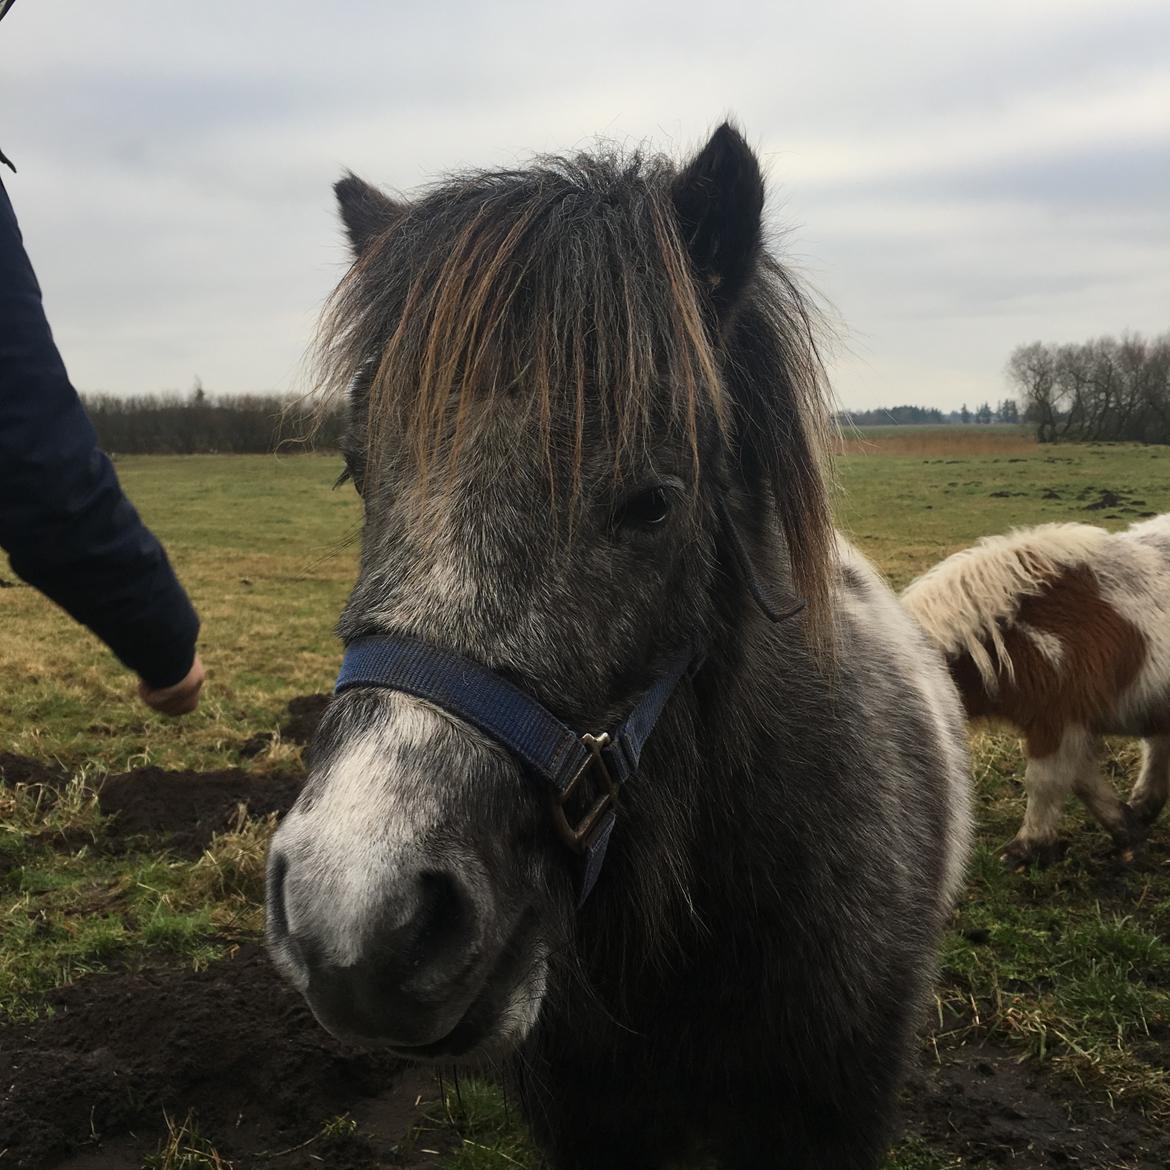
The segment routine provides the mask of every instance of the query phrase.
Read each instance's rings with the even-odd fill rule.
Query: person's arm
[[[170,714],[193,708],[202,676],[195,650],[199,624],[197,615],[174,574],[163,549],[123,494],[111,462],[98,447],[95,432],[69,380],[43,311],[40,290],[23,245],[13,209],[0,182],[0,546],[8,552],[13,570],[94,632],[143,681],[143,699]]]

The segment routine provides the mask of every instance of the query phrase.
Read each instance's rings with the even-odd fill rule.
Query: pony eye
[[[621,504],[614,515],[614,528],[629,530],[651,530],[664,523],[670,513],[671,502],[667,489],[662,486],[656,486],[633,495]]]

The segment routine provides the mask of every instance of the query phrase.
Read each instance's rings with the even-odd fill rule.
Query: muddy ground
[[[414,1125],[437,1111],[438,1092],[432,1071],[409,1068],[386,1056],[348,1050],[319,1029],[297,994],[278,981],[258,943],[241,943],[234,956],[198,973],[175,961],[157,961],[138,970],[86,978],[49,996],[53,1016],[0,1031],[0,1166],[33,1170],[134,1170],[167,1139],[164,1114],[181,1121],[193,1110],[200,1131],[239,1170],[275,1165],[293,1170],[352,1170],[384,1165],[422,1168],[439,1164],[435,1134],[412,1135]],[[972,1042],[922,1059],[904,1093],[904,1126],[934,1152],[957,1155],[974,1167],[1165,1170],[1170,1161],[1170,1134],[1133,1113],[1111,1109],[1100,1097],[1005,1048]],[[321,1138],[322,1124],[344,1113],[359,1121],[361,1138]]]
[[[257,940],[242,939],[229,957],[198,971],[175,957],[158,956],[125,970],[81,979],[48,995],[49,1014],[30,1023],[0,1025],[0,1170],[135,1170],[167,1140],[167,1117],[180,1124],[189,1116],[235,1170],[258,1168],[354,1170],[376,1166],[435,1167],[443,1144],[431,1128],[419,1137],[414,1126],[439,1109],[434,1072],[409,1068],[389,1056],[346,1049],[317,1026],[299,995],[278,980]],[[1170,1133],[1037,1062],[983,1039],[926,1050],[904,1093],[904,1128],[928,1150],[984,1167],[1163,1170],[1170,1164]],[[110,778],[101,789],[101,808],[114,817],[98,848],[121,848],[145,840],[196,857],[214,833],[230,827],[241,802],[255,815],[284,812],[297,794],[299,775],[253,777],[243,770],[181,774],[146,768]],[[60,784],[64,776],[35,762],[7,756],[1,762],[6,783]],[[285,738],[307,739],[324,704],[312,696],[295,704]],[[344,1114],[360,1124],[360,1136],[322,1134],[323,1125]],[[1170,1049],[1170,1036],[1150,1038]]]
[[[255,776],[241,769],[198,773],[169,771],[147,766],[105,779],[99,797],[101,812],[111,819],[103,836],[111,843],[127,843],[144,834],[163,834],[167,849],[186,857],[199,856],[215,834],[231,828],[242,804],[250,816],[282,815],[291,806],[303,781],[300,773]],[[288,705],[288,715],[278,734],[283,741],[306,745],[310,740],[330,698],[321,694],[295,698]],[[246,754],[259,754],[274,737],[261,735],[248,741]]]
[[[917,1135],[928,1150],[961,1159],[964,1166],[1018,1168],[1022,1170],[1165,1170],[1170,1164],[1170,1131],[1125,1108],[1113,1108],[1102,1094],[1087,1090],[1073,1078],[1054,1074],[1050,1065],[1021,1057],[1018,1051],[984,1040],[939,1049],[925,1053],[903,1091],[902,1124],[907,1135]]]
[[[234,942],[231,957],[197,972],[178,957],[158,956],[123,971],[86,977],[47,995],[47,1014],[31,1023],[0,1025],[0,1168],[40,1170],[136,1170],[168,1140],[168,1119],[181,1126],[190,1116],[201,1135],[238,1170],[261,1166],[342,1170],[388,1164],[417,1167],[437,1165],[436,1135],[413,1132],[439,1105],[434,1073],[407,1067],[388,1055],[347,1049],[318,1027],[300,996],[278,978],[257,939]],[[89,847],[103,851],[144,847],[197,858],[215,834],[234,827],[241,803],[253,817],[286,812],[300,788],[300,774],[253,776],[238,768],[206,773],[166,772],[153,766],[110,777],[101,785],[99,803],[109,820],[96,841],[47,840],[57,848]],[[57,768],[9,754],[0,754],[0,773],[5,784],[40,784],[58,790],[68,777]],[[327,696],[308,696],[293,702],[280,738],[305,743],[322,713]],[[346,1114],[358,1122],[360,1136],[322,1133],[328,1122]]]
[[[201,1134],[240,1168],[272,1164],[298,1170],[327,1165],[338,1170],[368,1166],[401,1150],[407,1165],[427,1165],[404,1157],[419,1096],[434,1098],[431,1082],[388,1056],[347,1051],[317,1026],[298,995],[278,980],[259,944],[241,943],[234,956],[195,973],[188,964],[162,960],[135,971],[88,977],[47,997],[54,1015],[0,1031],[0,1167],[134,1170],[166,1140],[165,1114],[181,1124],[193,1110]],[[363,1122],[364,1139],[318,1137],[325,1122],[348,1113]]]

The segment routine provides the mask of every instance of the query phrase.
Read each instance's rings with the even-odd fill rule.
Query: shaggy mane
[[[544,428],[549,457],[562,445],[574,451],[573,470],[579,474],[587,415],[600,416],[624,451],[648,438],[651,422],[663,415],[690,438],[697,458],[699,419],[707,414],[726,428],[730,411],[683,248],[668,208],[670,167],[663,159],[584,156],[540,159],[531,170],[476,172],[454,177],[401,208],[401,217],[363,252],[332,295],[320,332],[320,382],[334,398],[350,387],[355,371],[364,370],[368,457],[376,459],[387,431],[408,437],[421,469],[454,466],[465,443],[470,401],[505,394],[531,405],[530,419]],[[553,434],[551,429],[567,405],[574,433]]]
[[[911,583],[901,594],[902,602],[949,660],[967,653],[976,666],[989,694],[997,693],[999,671],[1014,680],[1014,665],[1004,643],[1003,632],[1014,623],[1024,598],[1038,594],[1063,571],[1090,564],[1098,550],[1111,536],[1105,529],[1077,523],[1053,523],[982,538],[976,545],[951,555]]]
[[[671,192],[679,170],[669,159],[604,149],[595,154],[539,158],[530,169],[476,172],[455,176],[397,207],[397,216],[374,236],[332,295],[318,334],[318,382],[326,404],[353,390],[355,417],[363,421],[360,458],[370,466],[385,454],[388,435],[406,442],[418,465],[420,490],[441,490],[467,442],[471,402],[500,395],[525,405],[527,424],[541,428],[550,485],[565,477],[574,496],[579,488],[587,432],[605,434],[615,449],[615,472],[666,427],[689,444],[697,474],[703,436],[716,435],[729,451],[753,443],[763,449],[750,490],[767,493],[788,543],[795,587],[807,598],[813,633],[827,625],[833,530],[821,462],[828,417],[824,379],[815,338],[815,316],[790,275],[763,255],[727,330],[715,329],[681,232]],[[747,382],[755,399],[746,408],[736,397]]]

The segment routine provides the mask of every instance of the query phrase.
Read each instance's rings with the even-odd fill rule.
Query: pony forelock
[[[569,445],[578,474],[587,415],[602,416],[621,453],[649,437],[651,421],[664,418],[688,436],[697,459],[700,421],[705,415],[724,427],[730,418],[725,393],[680,240],[667,207],[669,170],[664,161],[608,155],[542,159],[531,170],[475,173],[450,179],[408,206],[400,221],[358,258],[331,298],[320,332],[319,383],[334,399],[348,388],[357,369],[368,368],[366,446],[369,457],[376,460],[388,429],[408,438],[421,465],[457,462],[464,444],[470,407],[476,400],[509,393],[531,405],[531,421],[545,429],[546,449]],[[570,434],[551,434],[554,419],[571,418]]]
[[[537,159],[530,169],[477,172],[450,177],[408,204],[358,258],[330,298],[317,337],[317,382],[323,403],[335,403],[360,384],[363,458],[375,467],[390,438],[409,445],[430,491],[461,458],[475,404],[507,395],[542,432],[550,482],[558,475],[579,486],[587,429],[598,425],[609,438],[618,474],[627,457],[662,439],[664,426],[689,445],[697,483],[702,440],[715,434],[729,451],[741,431],[767,451],[765,482],[789,547],[795,585],[809,601],[810,629],[827,628],[833,533],[822,461],[828,411],[813,311],[788,273],[769,259],[760,264],[740,318],[759,323],[769,337],[724,353],[704,300],[670,196],[679,168],[668,158],[603,148],[596,153]],[[756,384],[754,396],[774,399],[763,407],[736,402],[745,380]]]

